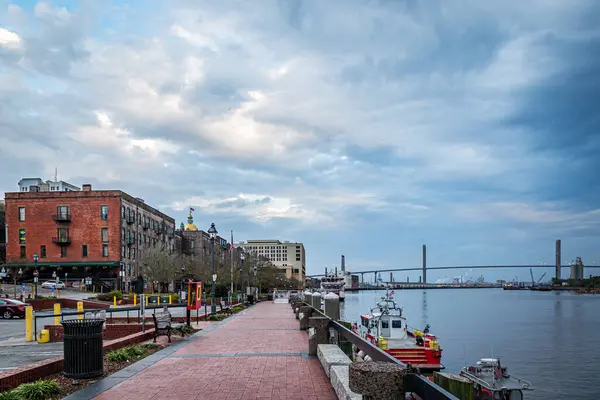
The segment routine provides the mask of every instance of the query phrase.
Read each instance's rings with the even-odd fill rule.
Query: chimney
[[[92,185],[90,184],[83,184],[82,187],[82,191],[83,191],[87,192],[92,191]]]
[[[345,257],[343,254],[341,257],[341,271],[344,272],[345,272]]]

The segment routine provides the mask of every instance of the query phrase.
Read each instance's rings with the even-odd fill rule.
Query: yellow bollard
[[[61,307],[60,303],[55,303],[54,306],[54,325],[60,325],[60,316],[56,316],[61,313]]]
[[[160,305],[160,293],[157,297],[157,305]]]
[[[134,308],[137,304],[137,295],[134,295],[133,299],[134,303],[133,302]]]
[[[115,309],[117,305],[117,301],[116,296],[113,296],[113,307],[115,307]]]
[[[92,289],[93,289],[92,292],[95,293],[95,286],[93,286]]]
[[[145,297],[145,302],[146,304],[144,305],[148,306],[149,304],[149,300],[147,294]]]
[[[60,299],[60,290],[57,289],[57,299]]]
[[[26,342],[32,342],[33,340],[33,310],[32,306],[27,306],[25,309],[25,321],[26,339],[25,337]]]
[[[172,304],[172,297],[173,296],[169,295],[169,304]]]
[[[79,312],[83,312],[84,310],[83,306],[83,302],[79,301],[78,303],[77,301],[77,311]],[[84,314],[80,314],[79,316],[78,314],[78,319],[84,319]]]

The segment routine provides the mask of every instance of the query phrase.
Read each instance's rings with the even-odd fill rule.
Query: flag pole
[[[233,230],[231,230],[231,237],[230,252],[230,256],[231,276],[231,291],[230,291],[232,298],[232,302],[233,300],[234,285],[233,278],[233,262],[234,264],[233,257],[233,250],[234,246],[233,237]]]

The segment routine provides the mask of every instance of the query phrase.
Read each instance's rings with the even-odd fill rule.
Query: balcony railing
[[[70,236],[62,236],[60,237],[53,237],[52,240],[53,243],[61,245],[67,245],[71,243],[71,239]]]
[[[55,215],[52,216],[53,220],[57,222],[71,222],[71,216],[70,212],[65,212],[67,213],[62,212],[64,213],[59,213]]]

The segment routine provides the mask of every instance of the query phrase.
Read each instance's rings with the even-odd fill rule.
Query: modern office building
[[[246,253],[254,252],[260,256],[266,257],[273,264],[284,272],[288,279],[293,278],[298,280],[299,282],[304,283],[306,272],[305,249],[303,243],[275,240],[249,240],[238,245],[243,247]]]

